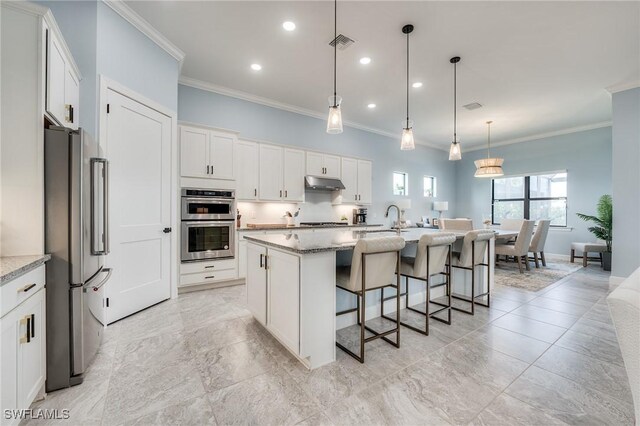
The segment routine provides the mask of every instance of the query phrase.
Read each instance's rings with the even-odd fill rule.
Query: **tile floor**
[[[402,328],[400,350],[380,340],[368,344],[364,366],[337,349],[337,363],[309,372],[254,321],[244,306],[244,286],[238,286],[187,294],[162,303],[108,327],[102,349],[90,369],[83,385],[49,394],[45,400],[35,403],[33,408],[70,408],[71,424],[385,424],[487,424],[496,425],[535,424],[634,424],[633,406],[625,370],[605,299],[610,290],[607,275],[591,265],[536,293],[509,287],[495,289],[492,309],[478,308],[474,317],[454,311],[451,327],[434,321],[429,338]]]

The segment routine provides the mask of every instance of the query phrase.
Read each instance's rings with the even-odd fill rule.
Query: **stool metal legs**
[[[467,267],[451,265],[455,268],[467,270],[471,271],[472,278],[471,281],[471,297],[469,298],[465,296],[456,295],[452,295],[453,298],[457,300],[462,300],[471,303],[471,309],[469,310],[451,306],[454,310],[472,315],[475,315],[475,304],[489,308],[490,306],[490,267],[488,262],[475,264],[475,240],[472,244],[472,267]],[[475,266],[487,266],[487,291],[477,295],[475,293]],[[487,241],[487,258],[490,262],[491,256],[490,247],[490,243]],[[487,296],[487,303],[485,304],[476,300],[477,298]]]

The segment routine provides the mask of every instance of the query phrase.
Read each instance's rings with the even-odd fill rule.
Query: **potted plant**
[[[590,227],[587,229],[599,239],[604,241],[606,245],[606,252],[602,253],[603,257],[603,268],[606,272],[611,270],[612,242],[612,221],[613,217],[612,212],[612,199],[610,195],[604,195],[600,197],[597,206],[597,216],[588,215],[580,213],[577,213],[578,217],[586,221],[595,223],[595,226]]]

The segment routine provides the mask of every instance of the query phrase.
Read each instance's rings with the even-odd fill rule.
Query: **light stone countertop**
[[[243,232],[260,231],[268,231],[289,230],[293,231],[298,230],[321,229],[333,229],[354,228],[377,227],[382,227],[385,225],[379,224],[360,224],[338,225],[307,226],[295,225],[297,226],[287,226],[286,224],[282,224],[282,226],[275,227],[273,226],[266,226],[248,227],[244,226],[237,229],[237,231]]]
[[[48,254],[42,255],[13,256],[5,257],[0,257],[0,286],[39,267],[52,257]]]
[[[359,239],[395,236],[398,235],[397,231],[384,229],[373,231],[343,230],[327,229],[312,233],[282,233],[266,235],[243,235],[245,240],[299,254],[307,254],[330,251],[340,251],[353,249]],[[463,231],[452,231],[424,228],[408,228],[401,231],[400,236],[404,238],[406,243],[417,243],[422,235],[430,233],[453,233],[460,240],[467,233]],[[498,238],[509,238],[513,236],[517,236],[517,232],[493,230]]]

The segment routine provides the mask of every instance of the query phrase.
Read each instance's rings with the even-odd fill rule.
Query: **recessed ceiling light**
[[[376,104],[375,103],[371,103],[366,106],[370,109],[376,108]]]
[[[255,71],[260,71],[262,68],[263,67],[259,64],[253,63],[255,64],[251,64],[251,69]]]
[[[419,88],[423,86],[423,83],[421,82],[414,82],[412,85],[413,88]]]
[[[370,63],[371,62],[371,58],[367,57],[363,57],[360,59],[360,63],[364,65],[366,65]]]
[[[283,28],[287,31],[291,31],[295,30],[296,26],[294,22],[288,21],[287,21],[282,24]]]

